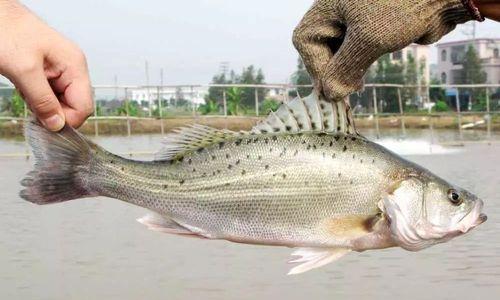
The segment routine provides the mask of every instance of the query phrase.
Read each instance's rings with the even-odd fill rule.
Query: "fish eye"
[[[451,188],[448,192],[448,197],[450,202],[455,205],[460,205],[462,203],[462,199],[459,193],[456,191],[452,189]]]

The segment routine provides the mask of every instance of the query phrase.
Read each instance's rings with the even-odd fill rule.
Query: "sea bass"
[[[152,213],[137,220],[152,230],[179,235],[209,239],[221,239],[240,243],[283,246],[296,248],[291,263],[297,264],[288,274],[298,274],[330,263],[351,251],[361,251],[399,246],[409,251],[417,251],[466,233],[487,219],[482,212],[483,202],[472,194],[434,175],[425,169],[368,140],[356,132],[348,103],[328,103],[313,94],[305,98],[297,98],[284,104],[249,132],[235,132],[198,125],[180,129],[166,137],[165,147],[154,161],[143,162],[126,159],[107,152],[68,126],[57,133],[50,133],[33,120],[26,127],[26,136],[35,156],[35,168],[22,182],[21,197],[36,204],[49,204],[81,198],[103,196],[114,198],[149,209]]]

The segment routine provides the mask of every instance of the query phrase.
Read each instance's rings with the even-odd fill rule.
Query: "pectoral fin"
[[[300,248],[293,252],[292,256],[297,258],[290,260],[289,263],[301,263],[289,271],[288,275],[293,275],[300,274],[325,265],[335,261],[339,259],[352,250],[345,248],[335,248],[331,249],[325,248]]]

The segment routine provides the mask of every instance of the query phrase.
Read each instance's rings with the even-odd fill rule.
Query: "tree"
[[[227,92],[228,110],[231,115],[238,115],[241,107],[241,104],[243,96],[243,91],[241,88],[235,87],[230,87]]]
[[[486,73],[483,71],[480,58],[479,57],[476,50],[473,45],[469,45],[463,60],[461,73],[460,80],[456,83],[463,84],[481,84],[486,83],[487,79]],[[472,104],[472,102],[477,102],[471,107],[475,110],[484,110],[486,107],[486,102],[484,89],[475,89],[471,88],[462,90],[460,91],[469,96],[469,104]]]
[[[117,114],[120,116],[126,116],[128,110],[128,116],[137,117],[139,114],[139,105],[137,101],[132,101],[128,100],[130,101],[125,101],[122,106],[120,106],[117,110]]]
[[[393,84],[403,84],[405,79],[404,65],[400,63],[393,63],[390,58],[389,54],[387,54],[378,59],[373,79],[375,83],[379,83],[384,84],[384,83]],[[399,106],[397,90],[396,88],[377,88],[377,97],[378,103],[383,105],[383,110],[381,111],[395,112],[399,111]],[[370,108],[372,106],[371,101],[367,104]]]
[[[17,90],[15,90],[10,98],[10,99],[5,100],[0,111],[4,111],[8,112],[10,116],[17,117],[23,117],[24,115],[25,108],[25,104],[23,99],[20,94]]]
[[[312,81],[310,76],[305,67],[303,62],[301,58],[299,56],[297,65],[297,69],[291,78],[291,81],[293,85],[312,85]],[[304,96],[308,96],[312,91],[312,87],[298,87],[296,90],[299,96],[304,97]]]
[[[206,115],[216,113],[219,111],[219,106],[215,100],[207,100],[205,104],[201,105],[200,104],[199,111],[204,115]]]

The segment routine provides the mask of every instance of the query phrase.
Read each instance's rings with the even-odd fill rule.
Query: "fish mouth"
[[[483,203],[481,200],[477,200],[477,201],[474,207],[469,214],[468,214],[463,218],[459,224],[459,228],[458,228],[462,233],[466,233],[471,230],[487,221],[487,215],[481,212],[483,208]]]

